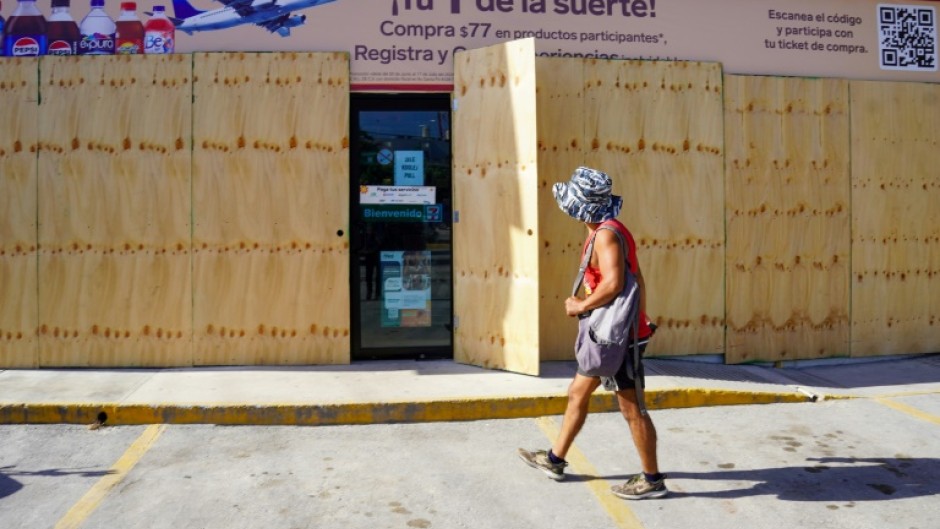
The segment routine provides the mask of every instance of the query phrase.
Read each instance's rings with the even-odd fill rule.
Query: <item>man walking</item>
[[[567,183],[555,183],[553,193],[560,208],[571,217],[585,223],[589,232],[583,252],[587,250],[588,242],[594,236],[594,249],[584,275],[585,298],[569,297],[565,302],[566,313],[573,317],[583,315],[612,301],[623,290],[625,269],[628,265],[637,279],[640,295],[639,329],[636,336],[630,335],[630,341],[637,340],[641,355],[654,331],[646,315],[646,290],[636,256],[636,247],[633,237],[624,225],[615,219],[622,206],[622,198],[611,193],[612,182],[606,173],[580,166]],[[652,421],[638,400],[635,384],[645,384],[642,363],[634,381],[630,376],[629,354],[625,354],[623,363],[613,377],[588,376],[580,367],[568,388],[568,401],[560,433],[550,450],[529,451],[519,448],[519,455],[528,465],[541,470],[554,480],[564,480],[565,457],[586,419],[591,395],[601,384],[616,393],[620,409],[629,426],[642,465],[642,472],[630,478],[626,483],[612,487],[612,493],[624,499],[641,499],[662,497],[668,493],[665,483],[665,475],[659,472],[657,457],[657,435]],[[587,318],[581,318],[576,350],[588,336],[590,329]],[[609,229],[598,229],[602,226],[617,230],[628,245],[625,263],[617,234]]]

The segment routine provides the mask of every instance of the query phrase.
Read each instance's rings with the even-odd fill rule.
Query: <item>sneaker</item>
[[[641,472],[629,479],[625,484],[611,487],[611,492],[620,498],[634,500],[663,497],[669,492],[665,485],[665,474],[658,480],[654,482],[649,482]]]
[[[548,456],[548,452],[544,450],[540,450],[533,452],[525,450],[520,448],[518,451],[520,458],[530,466],[534,468],[542,470],[548,477],[559,482],[564,479],[564,468],[569,464],[566,462],[557,463],[552,463]]]

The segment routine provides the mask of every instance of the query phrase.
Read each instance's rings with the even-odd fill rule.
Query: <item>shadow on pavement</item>
[[[9,466],[5,467],[0,467],[0,499],[13,495],[24,487],[22,483],[10,476],[24,476],[57,477],[69,476],[90,477],[95,478],[107,475],[114,474],[115,470],[93,470],[71,469],[48,469],[35,471],[15,470],[15,466]]]
[[[794,368],[790,367],[779,368],[756,365],[729,365],[714,363],[651,358],[646,361],[647,372],[656,375],[737,382],[808,386],[806,387],[853,389],[869,387],[940,383],[940,354],[931,354],[910,358],[890,358],[843,360],[838,364]]]
[[[711,490],[696,491],[694,483],[683,483],[687,490],[670,492],[672,498],[687,497],[730,499],[766,495],[789,501],[854,502],[896,500],[940,494],[940,458],[849,458],[825,457],[807,459],[807,466],[743,470],[724,470],[712,472],[668,472],[668,478],[675,480],[705,480],[724,483],[712,483],[706,488]],[[613,481],[629,478],[631,476],[611,476],[604,478]]]
[[[6,475],[4,471],[0,468],[0,500],[15,493],[24,487],[22,483]]]

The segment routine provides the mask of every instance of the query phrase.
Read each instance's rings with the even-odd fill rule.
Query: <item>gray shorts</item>
[[[616,373],[611,377],[602,376],[593,378],[600,378],[605,389],[611,391],[617,391],[635,388],[635,381],[629,376],[632,369],[630,365],[632,357],[632,349],[633,345],[632,341],[628,346],[627,352],[624,356],[624,360]],[[645,371],[642,360],[642,357],[649,342],[649,337],[646,337],[637,344],[641,356],[641,360],[636,378],[641,383],[641,387],[645,388]],[[591,339],[586,335],[590,328],[586,325],[579,325],[579,333],[576,340],[575,347],[575,351],[579,348],[584,339]],[[579,375],[589,377],[591,376],[584,373],[579,366],[577,371]]]

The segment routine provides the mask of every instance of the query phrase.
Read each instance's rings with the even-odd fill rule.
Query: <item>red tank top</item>
[[[636,251],[636,245],[634,239],[629,231],[622,223],[615,219],[611,219],[601,224],[612,227],[619,231],[627,242],[628,248],[628,259],[631,272],[637,274],[639,269]],[[597,286],[601,280],[601,273],[599,269],[590,266],[590,263],[585,270],[584,281],[585,287],[589,295]],[[641,310],[639,325],[639,338],[643,339],[647,338],[652,334],[647,315]],[[582,252],[582,259],[587,248],[588,243],[590,239],[590,234],[583,245]]]

